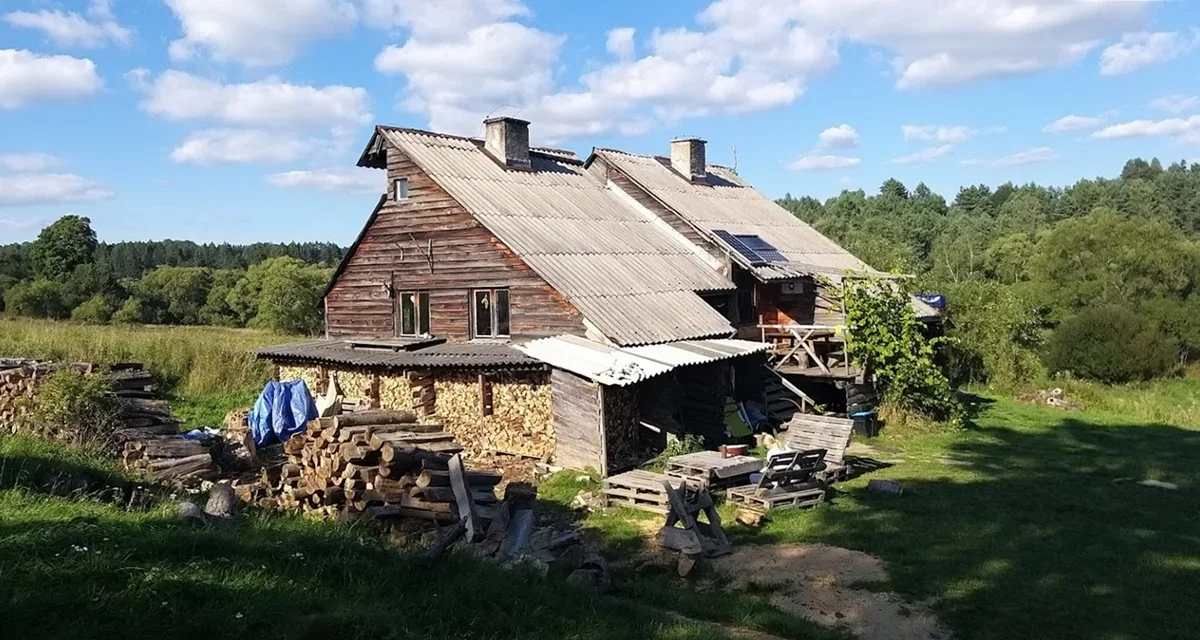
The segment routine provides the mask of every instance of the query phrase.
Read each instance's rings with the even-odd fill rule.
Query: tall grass
[[[1200,370],[1193,369],[1182,377],[1119,385],[1108,385],[1085,381],[1061,381],[1050,384],[1063,388],[1069,400],[1082,404],[1086,409],[1118,414],[1144,421],[1200,429]]]
[[[250,353],[252,349],[288,341],[293,338],[254,330],[208,327],[130,326],[126,325],[96,326],[17,318],[0,317],[0,357],[18,357],[68,361],[85,361],[105,364],[126,361],[141,362],[165,384],[182,394],[196,396],[240,392],[260,388],[270,376],[269,363],[258,360]]]

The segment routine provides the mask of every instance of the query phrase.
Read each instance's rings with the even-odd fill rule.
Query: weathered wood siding
[[[396,291],[429,291],[431,333],[454,341],[469,339],[469,291],[474,288],[503,287],[510,288],[511,334],[514,342],[565,333],[584,334],[581,314],[401,152],[393,147],[388,152],[387,185],[402,177],[409,180],[409,199],[400,202],[388,198],[364,234],[326,300],[327,308],[326,322],[330,337],[360,336],[389,337],[396,334],[394,304],[384,285],[392,282]]]
[[[605,448],[602,435],[599,385],[583,378],[562,370],[554,369],[551,373],[553,420],[557,440],[554,458],[556,464],[563,467],[583,469],[590,467],[604,474],[606,466]]]

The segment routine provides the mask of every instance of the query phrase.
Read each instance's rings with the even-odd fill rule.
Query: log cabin
[[[280,379],[305,379],[313,393],[326,393],[333,384],[344,396],[374,407],[411,410],[441,420],[469,449],[534,457],[569,467],[592,467],[604,474],[625,469],[661,449],[668,438],[695,432],[714,445],[729,437],[727,426],[736,401],[779,407],[786,388],[812,400],[786,377],[815,374],[842,382],[864,378],[838,357],[839,308],[821,288],[849,274],[881,275],[743,182],[731,169],[707,164],[702,139],[672,140],[670,159],[596,148],[586,160],[568,151],[529,146],[529,122],[504,117],[486,119],[484,139],[378,125],[359,159],[358,166],[382,170],[384,191],[324,293],[325,338],[260,350],[257,355],[275,362]],[[783,407],[809,408],[792,398]]]

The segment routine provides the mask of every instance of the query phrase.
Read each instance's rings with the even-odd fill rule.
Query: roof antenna
[[[738,164],[736,144],[732,144],[733,161],[733,165],[732,170],[735,175],[737,174],[737,168]]]
[[[518,106],[505,103],[507,104],[501,104],[494,108],[486,114],[484,120],[490,119],[497,110],[507,107],[512,108],[517,110],[512,117],[515,117],[521,113],[525,108]],[[486,135],[486,125],[481,124],[481,128],[480,133],[482,137]]]

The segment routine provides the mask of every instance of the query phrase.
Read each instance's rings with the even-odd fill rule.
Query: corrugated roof
[[[531,341],[516,348],[547,364],[572,372],[604,385],[626,386],[660,375],[680,367],[713,362],[765,351],[769,346],[764,343],[730,339],[693,340],[663,344],[618,348],[575,336],[563,335]]]
[[[849,272],[880,276],[888,275],[874,269],[754,189],[729,168],[709,164],[705,183],[697,184],[685,179],[670,168],[668,160],[609,149],[595,149],[594,153],[619,170],[694,226],[712,238],[712,230],[722,229],[738,235],[756,235],[777,249],[788,262],[763,265],[742,264],[763,281],[795,278],[813,274],[836,278]]]
[[[328,339],[297,342],[259,349],[253,352],[259,358],[276,361],[386,369],[465,368],[541,368],[542,362],[528,356],[507,344],[475,342],[461,343],[444,343],[409,351],[397,351],[392,349],[352,347],[353,340]]]
[[[728,321],[693,292],[705,290],[732,290],[733,284],[702,261],[689,246],[658,230],[654,223],[621,203],[617,196],[586,174],[577,159],[559,150],[533,151],[531,171],[506,169],[482,151],[482,141],[408,129],[380,127],[376,131],[412,159],[424,171],[581,312],[601,332],[616,344],[635,345],[733,334]]]

